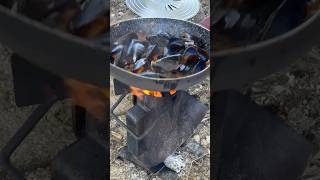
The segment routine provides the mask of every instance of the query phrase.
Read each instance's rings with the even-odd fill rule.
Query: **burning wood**
[[[141,89],[134,87],[130,87],[131,93],[132,95],[137,97],[141,100],[143,100],[143,97],[146,95],[157,97],[163,97],[163,92],[158,91],[154,91]],[[168,92],[170,95],[174,95],[176,92],[176,90],[171,90]]]

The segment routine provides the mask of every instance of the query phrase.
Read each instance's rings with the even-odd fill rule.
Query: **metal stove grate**
[[[200,9],[200,5],[199,0],[126,0],[126,5],[135,13],[142,17],[158,17],[179,19],[186,20],[191,18],[196,15],[199,11]]]

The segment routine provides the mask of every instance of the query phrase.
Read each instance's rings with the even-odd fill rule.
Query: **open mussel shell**
[[[113,63],[118,64],[115,62],[119,61],[119,60],[121,57],[121,55],[124,49],[124,46],[122,45],[116,45],[112,48],[111,57],[111,63]]]
[[[133,70],[133,72],[139,74],[143,72],[144,70],[145,72],[146,66],[147,61],[146,58],[142,58],[138,60],[134,63]]]
[[[180,63],[185,64],[194,64],[198,62],[200,57],[199,58],[199,53],[197,48],[193,46],[190,46],[192,47],[188,47],[187,50],[186,48],[183,54],[183,61]]]
[[[130,44],[128,48],[127,56],[132,57],[133,62],[137,62],[136,61],[140,55],[141,56],[144,53],[146,48],[145,49],[145,44],[142,42],[138,40],[134,39],[133,39]]]
[[[207,51],[203,49],[199,48],[197,48],[199,57],[199,60],[206,62],[209,60],[209,55]]]
[[[180,39],[177,40],[172,42],[168,44],[167,48],[168,50],[168,54],[171,55],[177,54],[184,50],[185,48],[185,41],[184,41]]]
[[[181,64],[183,64],[179,67],[179,71],[183,72],[184,73],[190,73],[192,74],[200,71],[204,69],[205,69],[207,62],[209,58],[207,52],[204,50],[200,48],[193,46],[189,47],[184,51],[184,52]]]
[[[148,49],[147,47],[146,57],[149,62],[157,60],[161,55],[160,49],[155,45],[149,45]]]
[[[152,69],[156,72],[168,72],[177,70],[179,68],[182,56],[181,54],[176,54],[178,55],[173,55],[164,57],[151,63],[151,65]]]
[[[126,34],[117,39],[118,40],[114,43],[121,44],[127,46],[133,41],[131,40],[138,39],[138,37],[137,33],[132,32],[127,34]]]

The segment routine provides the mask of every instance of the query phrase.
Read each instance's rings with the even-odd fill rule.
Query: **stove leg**
[[[21,143],[32,130],[40,120],[52,106],[58,99],[54,99],[50,100],[47,102],[38,106],[35,111],[33,111],[31,115],[29,117],[20,128],[14,135],[7,143],[1,151],[0,154],[0,167],[4,169],[8,174],[10,176],[15,180],[23,180],[25,179],[22,173],[16,168],[12,165],[10,161],[10,157],[12,154]]]

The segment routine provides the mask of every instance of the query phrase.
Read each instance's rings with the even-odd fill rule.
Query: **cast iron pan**
[[[213,70],[214,76],[212,85],[215,91],[234,88],[236,89],[241,87],[246,84],[270,74],[281,70],[301,56],[305,55],[314,46],[320,44],[320,39],[319,35],[320,29],[320,12],[316,13],[316,14],[299,26],[286,33],[268,40],[255,44],[244,47],[221,51],[217,52],[213,52],[214,72]]]
[[[75,79],[97,85],[103,87],[107,85],[106,73],[108,72],[109,67],[106,61],[108,54],[108,47],[95,44],[75,36],[48,27],[38,22],[21,15],[15,13],[0,5],[0,42],[8,46],[12,50],[31,63],[62,77],[66,77]]]
[[[114,42],[118,38],[128,33],[132,32],[136,32],[143,31],[149,34],[156,34],[161,32],[165,32],[170,33],[177,36],[182,32],[186,32],[190,34],[194,35],[205,40],[207,50],[209,50],[210,44],[210,31],[201,26],[190,22],[180,20],[164,18],[141,18],[139,19],[135,19],[123,21],[116,24],[112,25],[110,30],[111,38],[111,42]],[[130,86],[134,86],[139,88],[158,91],[167,91],[173,89],[180,90],[184,90],[193,85],[198,83],[203,80],[209,75],[210,71],[210,66],[207,67],[202,71],[192,75],[179,78],[153,78],[141,76],[137,74],[127,71],[112,64],[110,64],[110,68],[111,76],[124,83]]]

